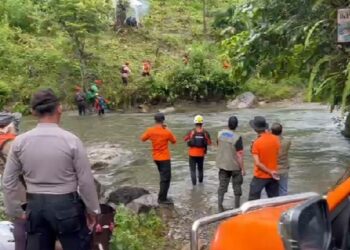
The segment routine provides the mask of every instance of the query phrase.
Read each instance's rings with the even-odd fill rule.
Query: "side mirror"
[[[279,230],[282,237],[285,249],[290,250],[294,249],[305,250],[328,250],[331,242],[331,228],[328,207],[326,200],[319,196],[318,197],[312,198],[289,210],[282,214],[280,221]]]

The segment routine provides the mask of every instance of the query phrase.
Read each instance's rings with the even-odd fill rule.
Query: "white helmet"
[[[204,120],[202,116],[200,115],[196,115],[194,118],[194,124],[203,124]]]

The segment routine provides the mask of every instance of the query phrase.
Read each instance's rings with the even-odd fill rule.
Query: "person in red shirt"
[[[204,121],[202,115],[197,115],[194,119],[195,128],[188,132],[184,139],[187,143],[189,147],[189,164],[192,183],[194,187],[197,183],[197,179],[196,168],[198,169],[198,178],[199,184],[203,182],[204,173],[203,169],[205,154],[206,156],[207,146],[211,144],[210,134],[205,130],[203,128],[203,123]]]
[[[272,134],[268,130],[268,125],[264,117],[258,116],[249,122],[251,126],[257,133],[259,137],[253,142],[251,150],[254,160],[254,176],[250,185],[249,200],[253,200],[260,199],[262,190],[265,189],[268,197],[275,197],[279,196],[279,177],[277,173],[278,159],[280,148],[280,142],[278,137]]]
[[[176,142],[176,138],[172,132],[167,127],[164,123],[165,117],[163,113],[157,113],[154,118],[155,120],[155,126],[147,129],[141,137],[142,142],[149,140],[152,142],[153,154],[153,159],[158,169],[160,176],[160,188],[158,198],[158,203],[169,204],[173,203],[167,196],[170,185],[171,179],[171,156],[170,151],[168,145],[170,141],[174,145]]]

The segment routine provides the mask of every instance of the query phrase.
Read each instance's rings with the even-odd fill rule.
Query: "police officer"
[[[3,185],[6,211],[9,216],[26,220],[27,238],[27,250],[53,250],[56,238],[60,241],[64,250],[89,250],[91,245],[90,232],[96,222],[96,217],[100,212],[98,198],[88,158],[81,141],[74,135],[64,130],[58,126],[61,118],[62,108],[56,95],[50,90],[42,90],[33,95],[31,103],[32,112],[39,120],[37,127],[17,137],[12,144],[12,148],[8,157],[3,178]],[[25,213],[21,208],[17,190],[20,174],[23,174],[27,189],[27,207]]]

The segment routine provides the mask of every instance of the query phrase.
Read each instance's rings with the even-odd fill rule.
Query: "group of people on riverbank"
[[[263,116],[258,116],[253,118],[249,124],[257,134],[257,138],[252,142],[250,151],[254,160],[254,176],[250,184],[250,189],[248,199],[253,200],[260,199],[262,191],[265,190],[269,198],[288,194],[288,171],[289,167],[288,154],[291,144],[290,140],[282,136],[283,128],[281,124],[277,123],[272,124],[271,129]],[[243,175],[245,176],[243,139],[236,131],[238,124],[238,119],[235,115],[228,118],[227,128],[220,130],[217,135],[216,142],[217,148],[216,165],[219,170],[218,175],[219,182],[218,189],[218,209],[220,212],[224,211],[223,203],[225,194],[228,189],[229,183],[232,182],[232,186],[235,198],[235,208],[239,207],[242,194]],[[154,118],[156,124],[152,127],[147,129],[141,137],[142,141],[151,140],[153,149],[153,159],[158,168],[160,176],[160,189],[158,199],[159,203],[170,204],[174,202],[167,196],[171,180],[171,156],[168,144],[177,142],[175,135],[170,130],[165,123],[165,116],[161,113],[157,113]],[[183,138],[189,148],[189,164],[191,180],[193,185],[197,185],[197,177],[199,183],[203,183],[204,173],[204,160],[208,146],[213,144],[209,132],[203,128],[204,120],[201,115],[197,115],[194,119],[195,127]]]
[[[60,242],[64,250],[76,249],[90,250],[92,238],[91,232],[96,225],[98,216],[101,211],[95,184],[87,154],[80,139],[71,133],[59,127],[62,114],[62,107],[58,98],[52,90],[43,90],[34,94],[31,101],[31,110],[38,120],[38,125],[33,129],[17,137],[18,118],[10,114],[0,114],[0,168],[6,213],[14,223],[14,233],[16,245],[16,250],[54,250],[56,239]],[[189,147],[189,162],[192,184],[196,185],[204,181],[204,172],[203,168],[207,147],[213,144],[217,144],[217,154],[216,163],[219,170],[218,201],[219,212],[224,210],[222,203],[230,181],[232,182],[235,196],[235,207],[239,206],[242,193],[241,187],[245,173],[243,157],[243,139],[236,131],[238,120],[236,116],[229,117],[227,127],[219,131],[215,143],[212,142],[209,132],[204,129],[204,118],[198,114],[194,119],[194,128],[185,135],[184,140]],[[250,186],[249,200],[259,199],[263,188],[269,197],[287,194],[288,157],[288,150],[291,142],[282,137],[282,126],[276,123],[272,125],[271,132],[264,117],[256,117],[249,123],[258,135],[252,144],[251,150],[255,163],[254,176]],[[157,113],[154,118],[156,124],[145,131],[141,137],[142,141],[151,140],[153,148],[153,158],[157,166],[160,176],[159,204],[170,204],[174,202],[167,196],[171,180],[171,157],[168,143],[177,143],[177,139],[165,123],[165,114]]]
[[[86,92],[80,87],[76,87],[75,100],[76,105],[77,105],[79,116],[85,116],[86,114],[86,109],[88,109],[92,114],[93,110],[100,116],[104,115],[108,105],[108,100],[107,100],[99,94],[99,89],[96,84],[91,84],[90,88]]]

